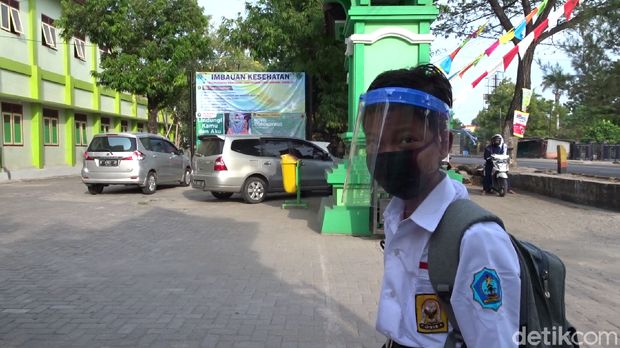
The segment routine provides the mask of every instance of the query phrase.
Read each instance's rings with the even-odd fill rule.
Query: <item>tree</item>
[[[347,96],[346,73],[344,67],[342,53],[345,49],[344,43],[326,34],[322,0],[259,0],[246,4],[246,17],[225,21],[224,25],[231,41],[230,45],[249,49],[252,56],[264,62],[268,71],[291,71],[307,73],[308,105],[307,137],[318,137],[326,140],[346,130],[347,116]]]
[[[603,119],[588,127],[585,132],[584,136],[582,140],[587,142],[590,141],[599,142],[620,143],[620,126],[619,126],[608,120]]]
[[[66,39],[76,35],[85,35],[105,52],[100,62],[101,72],[92,72],[99,84],[118,90],[148,97],[148,127],[150,132],[157,132],[157,116],[160,109],[172,103],[187,86],[186,68],[198,60],[208,58],[210,54],[207,32],[208,20],[195,0],[89,0],[77,3],[73,0],[62,0],[62,16],[55,24],[63,29],[62,36]]]
[[[620,127],[620,62],[617,57],[620,52],[620,43],[616,34],[617,28],[620,24],[620,4],[604,17],[595,18],[590,22],[580,25],[573,29],[567,40],[563,43],[563,47],[572,59],[572,64],[575,74],[570,87],[568,95],[570,99],[567,105],[570,110],[567,121],[570,127],[575,130],[576,139],[587,140],[600,139],[600,135],[613,133],[595,130],[607,127],[604,119]]]
[[[488,106],[479,112],[477,116],[471,123],[478,125],[479,129],[475,132],[482,144],[489,141],[494,134],[501,133],[505,123],[504,119],[505,115],[503,111],[510,106],[511,99],[514,94],[515,84],[508,80],[504,80],[498,86],[488,97]],[[525,134],[529,137],[548,137],[550,134],[550,117],[553,106],[552,102],[543,98],[533,93],[529,108],[528,106],[529,117]]]
[[[497,37],[503,32],[507,32],[513,28],[512,18],[522,19],[534,9],[535,2],[531,0],[511,1],[487,0],[474,0],[470,1],[448,2],[441,7],[442,11],[434,30],[447,36],[451,35],[464,36],[473,31],[484,20],[489,20],[490,35]],[[520,108],[522,96],[522,88],[531,88],[531,69],[536,48],[543,41],[564,30],[574,27],[578,24],[586,22],[595,17],[607,15],[611,11],[619,6],[618,1],[598,0],[581,1],[570,21],[563,21],[554,28],[544,32],[532,43],[518,62],[518,69],[515,88],[510,103],[506,109],[501,111],[505,113],[502,132],[506,138],[510,140],[514,149],[512,153],[513,163],[516,163],[516,149],[517,143],[511,135],[514,111]],[[548,0],[546,6],[533,23],[529,23],[526,28],[526,34],[530,33],[540,24],[547,19],[550,12],[556,8],[563,5],[566,1],[562,0]],[[520,39],[514,38],[512,41],[515,45],[519,43]]]
[[[543,90],[551,89],[554,96],[553,112],[552,113],[556,120],[556,130],[559,130],[560,124],[560,99],[563,93],[568,90],[572,77],[571,75],[565,73],[560,65],[556,63],[555,65],[546,64],[542,64],[541,67],[544,74],[542,84]]]

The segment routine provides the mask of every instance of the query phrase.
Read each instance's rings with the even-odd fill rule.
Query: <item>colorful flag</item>
[[[471,39],[479,36],[484,30],[487,24],[486,22],[476,30],[467,36],[461,44],[447,57],[440,63],[439,67],[443,70],[446,75],[450,74],[451,66],[455,57],[459,52]]]
[[[462,78],[466,71],[470,69],[472,67],[476,66],[484,56],[484,53],[482,53],[477,57],[470,63],[464,68],[460,71],[458,75]]]
[[[522,111],[515,110],[514,112],[513,123],[513,135],[517,137],[522,138],[524,137],[524,133],[526,129],[527,123],[530,114]]]
[[[500,44],[504,44],[512,40],[515,36],[515,34],[514,29],[511,29],[511,30],[503,35],[499,38]]]
[[[522,40],[525,35],[525,32],[527,23],[524,19],[515,29],[514,31],[516,39]]]
[[[514,58],[519,51],[519,46],[514,46],[503,58],[504,71],[506,70],[511,63]]]
[[[579,0],[568,0],[564,5],[564,14],[565,16],[567,21],[570,20],[572,13],[574,9],[578,4],[579,2]]]
[[[494,43],[485,50],[485,54],[488,56],[490,56],[497,47],[499,47],[500,43],[501,43],[500,39],[497,39]]]
[[[543,32],[547,29],[549,21],[547,17],[540,25],[538,25],[534,30],[534,39],[538,39]]]
[[[544,0],[537,8],[538,8],[538,12],[541,13],[543,12],[547,5],[548,0]]]
[[[534,32],[531,32],[520,42],[517,44],[519,54],[522,58],[524,56],[527,50],[534,40]]]
[[[473,82],[472,83],[472,88],[475,88],[487,75],[488,77],[488,72],[485,71],[484,73]]]
[[[533,91],[532,89],[523,88],[522,91],[523,91],[522,102],[522,107],[521,109],[525,112],[527,112],[527,108],[528,108],[530,104]]]

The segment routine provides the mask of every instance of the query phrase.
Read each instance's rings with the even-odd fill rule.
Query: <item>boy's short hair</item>
[[[415,89],[433,95],[442,101],[452,108],[452,90],[450,82],[440,70],[435,66],[431,64],[425,64],[413,68],[392,70],[386,71],[377,76],[369,86],[368,91],[388,87],[399,87]],[[435,118],[426,119],[429,129],[434,132],[446,132],[448,127],[447,120]],[[390,106],[390,108],[397,107],[407,108],[417,116],[425,119],[420,108],[409,106],[399,105],[397,106]],[[376,113],[375,107],[371,106],[365,111],[370,114]]]

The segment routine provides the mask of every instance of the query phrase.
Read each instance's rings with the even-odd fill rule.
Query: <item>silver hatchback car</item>
[[[142,188],[143,194],[153,194],[156,190],[158,184],[178,184],[189,186],[191,179],[191,164],[189,159],[186,155],[167,139],[159,135],[144,133],[95,134],[83,156],[83,167],[81,173],[82,180],[92,195],[102,193],[104,187],[110,185],[136,185]]]
[[[193,158],[192,187],[199,190],[210,191],[217,199],[227,199],[235,193],[241,193],[245,201],[249,203],[258,203],[263,201],[267,192],[284,192],[280,155],[291,154],[302,160],[300,188],[304,191],[319,190],[328,190],[331,186],[327,183],[326,170],[334,166],[334,160],[329,153],[309,141],[295,138],[264,136],[253,136],[241,135],[235,136],[211,135],[199,137],[200,143],[197,147]]]

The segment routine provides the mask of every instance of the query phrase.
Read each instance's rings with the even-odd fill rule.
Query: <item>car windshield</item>
[[[136,139],[134,138],[119,136],[105,136],[101,137],[95,137],[92,141],[88,148],[87,152],[131,152],[136,150]]]
[[[199,144],[196,149],[196,154],[203,156],[210,156],[223,154],[222,153],[224,145],[224,140],[217,137],[210,137],[206,138],[199,138]]]

